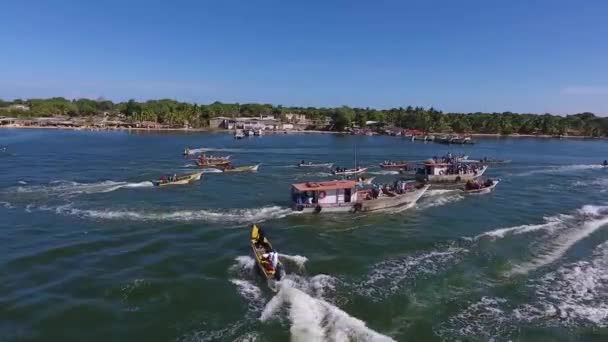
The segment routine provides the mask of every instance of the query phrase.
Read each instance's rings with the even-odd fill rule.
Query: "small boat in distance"
[[[319,163],[305,162],[303,159],[301,162],[297,164],[298,167],[303,168],[330,168],[332,167],[334,163]]]
[[[275,281],[280,281],[285,273],[283,265],[278,258],[278,253],[276,256],[276,266],[273,266],[273,262],[267,256],[272,252],[276,253],[267,237],[265,235],[263,231],[254,224],[251,229],[250,236],[250,244],[254,258],[259,269],[269,283],[269,287],[274,291],[276,291]]]
[[[245,166],[243,166],[235,167],[230,164],[227,164],[229,165],[223,168],[223,172],[257,172],[259,168],[260,164]]]
[[[383,163],[379,164],[379,167],[385,170],[396,171],[407,171],[411,169],[412,169],[409,164],[404,161],[392,162],[394,161],[384,161]]]
[[[254,136],[262,136],[263,134],[263,130],[261,129],[257,129],[256,131],[255,129]]]
[[[463,191],[468,194],[475,194],[488,193],[492,191],[496,186],[500,180],[494,180],[488,179],[484,181],[476,180],[471,180],[466,183]]]
[[[197,172],[187,175],[179,176],[162,176],[160,179],[152,181],[154,185],[159,187],[171,185],[183,185],[188,184],[192,182],[200,180],[202,172]]]
[[[364,173],[367,171],[367,168],[362,168],[358,167],[354,169],[337,168],[333,170],[332,169],[332,174],[335,175],[343,175],[345,176],[350,175],[354,175]]]

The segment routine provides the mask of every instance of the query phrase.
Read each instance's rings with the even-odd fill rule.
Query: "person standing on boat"
[[[603,165],[604,167],[608,166],[608,160],[604,160]]]

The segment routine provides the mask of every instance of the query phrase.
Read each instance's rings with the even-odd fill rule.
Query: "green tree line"
[[[79,99],[71,100],[60,97],[45,99],[34,99],[6,101],[0,100],[0,107],[3,111],[0,115],[22,117],[46,117],[64,115],[75,117],[85,117],[105,114],[119,117],[128,121],[149,121],[175,127],[187,125],[194,127],[207,127],[210,118],[240,116],[250,117],[271,116],[284,119],[286,113],[304,114],[308,119],[317,120],[331,118],[333,130],[342,130],[355,126],[364,127],[367,121],[376,121],[390,126],[434,132],[477,133],[500,134],[530,134],[608,136],[608,118],[599,117],[591,113],[584,113],[562,116],[547,114],[540,115],[536,114],[504,112],[500,113],[445,113],[434,108],[413,107],[411,106],[379,110],[370,108],[354,108],[346,106],[330,108],[304,107],[284,107],[279,105],[252,103],[243,104],[215,102],[210,104],[201,104],[181,102],[169,99],[153,100],[142,102],[132,100],[116,103],[103,99]],[[30,110],[11,109],[11,106],[20,104],[28,106]]]

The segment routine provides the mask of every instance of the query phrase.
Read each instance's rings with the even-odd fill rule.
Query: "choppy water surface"
[[[0,156],[0,229],[3,235],[0,259],[0,334],[2,340],[147,341],[333,341],[480,340],[559,341],[608,340],[608,170],[596,165],[608,157],[608,143],[600,141],[513,139],[485,139],[475,146],[457,147],[412,142],[396,137],[359,137],[332,135],[278,135],[236,141],[226,134],[175,134],[25,130],[1,130],[0,145],[9,147]],[[487,175],[503,179],[494,193],[470,197],[455,189],[432,188],[413,209],[354,215],[296,215],[288,209],[290,183],[331,178],[325,170],[301,170],[291,166],[302,159],[352,165],[355,144],[360,163],[373,166],[386,159],[420,160],[449,152],[513,160],[508,164],[491,166]],[[231,155],[238,165],[262,162],[260,172],[253,174],[206,173],[200,183],[185,187],[155,188],[150,181],[162,173],[184,173],[194,170],[193,161],[180,155],[185,146]],[[258,221],[281,254],[289,274],[278,293],[272,292],[257,273],[249,253],[247,224]],[[373,168],[370,172],[381,181],[391,181],[396,175]]]

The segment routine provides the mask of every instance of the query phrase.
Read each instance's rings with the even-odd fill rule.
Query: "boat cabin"
[[[436,176],[447,174],[448,169],[451,165],[447,163],[438,163],[431,159],[430,159],[426,161],[425,161],[421,168],[418,171],[419,174],[427,175]]]
[[[356,190],[357,182],[353,180],[335,180],[337,181],[315,182],[311,182],[295,184],[292,184],[292,200],[295,205],[312,206],[320,205],[325,206],[339,205],[347,203],[353,203],[357,201],[357,192]]]

